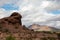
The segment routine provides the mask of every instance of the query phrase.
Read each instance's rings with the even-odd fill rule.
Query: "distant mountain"
[[[60,31],[60,29],[59,29],[52,27],[44,25],[33,24],[31,25],[27,28],[32,29],[35,31],[52,31],[57,32],[55,31]]]
[[[57,16],[54,16],[50,18],[45,21],[41,22],[35,22],[36,24],[45,25],[53,27],[60,29],[60,15],[55,15]]]

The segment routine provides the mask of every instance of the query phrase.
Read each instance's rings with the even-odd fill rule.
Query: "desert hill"
[[[31,25],[27,28],[32,29],[35,31],[51,31],[56,32],[60,32],[60,29],[59,29],[52,27],[44,25],[33,24]]]

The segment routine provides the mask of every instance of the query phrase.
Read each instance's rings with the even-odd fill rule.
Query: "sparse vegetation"
[[[11,35],[7,37],[6,36],[6,40],[15,40],[15,37],[11,37],[13,36]]]
[[[1,25],[0,28],[1,29],[2,29]]]
[[[42,38],[41,40],[48,40],[46,38]]]
[[[49,40],[57,40],[54,38],[50,37]]]

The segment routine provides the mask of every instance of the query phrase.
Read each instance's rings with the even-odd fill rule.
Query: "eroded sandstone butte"
[[[0,40],[7,40],[5,39],[8,35],[12,34],[11,35],[17,39],[15,40],[49,40],[50,39],[51,40],[52,37],[54,40],[59,40],[58,35],[56,33],[44,32],[37,32],[29,29],[22,25],[21,19],[22,17],[19,13],[15,12],[14,13],[13,12],[11,16],[0,19]]]

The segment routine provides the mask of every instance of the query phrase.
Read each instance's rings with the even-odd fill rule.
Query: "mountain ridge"
[[[28,27],[29,29],[32,29],[36,31],[48,31],[49,30],[49,31],[54,31],[54,32],[60,31],[60,29],[58,29],[54,27],[51,27],[51,26],[46,26],[46,25],[38,25],[38,24],[33,24]],[[48,30],[46,30],[47,28]],[[45,30],[44,30],[45,29]]]

